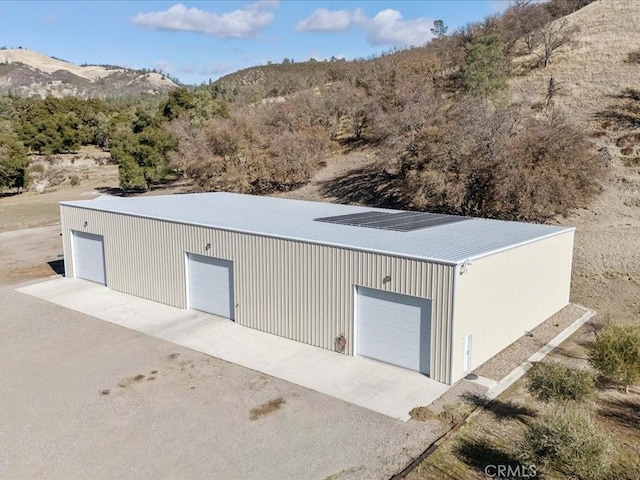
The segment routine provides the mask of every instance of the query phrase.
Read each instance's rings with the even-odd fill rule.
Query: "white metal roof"
[[[381,253],[454,265],[575,229],[571,227],[557,226],[476,218],[469,220],[405,232],[369,228],[320,222],[313,219],[369,211],[395,211],[366,207],[295,200],[280,198],[217,192],[207,193],[126,198],[116,197],[100,197],[92,200],[60,202],[64,205],[221,229],[256,234]]]

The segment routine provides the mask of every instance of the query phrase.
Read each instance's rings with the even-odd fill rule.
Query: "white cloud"
[[[196,67],[192,64],[186,64],[188,65],[184,65],[180,68],[180,72],[183,73],[192,74],[197,72],[197,71]]]
[[[342,10],[330,11],[324,8],[317,9],[307,18],[298,22],[295,28],[296,31],[343,31],[347,29],[351,22],[352,16],[350,12],[346,10]]]
[[[145,13],[140,13],[131,19],[133,23],[141,27],[153,29],[196,32],[223,38],[243,38],[256,36],[262,28],[271,23],[274,17],[273,10],[279,5],[279,1],[258,1],[247,6],[227,13],[208,12],[195,7],[189,8],[179,3],[164,11]]]
[[[490,8],[491,12],[496,13],[500,13],[504,12],[510,5],[512,3],[508,0],[492,0],[490,3]]]
[[[345,10],[330,11],[323,8],[318,8],[309,17],[297,23],[295,31],[318,31],[337,32],[346,30],[350,25],[354,24],[364,31],[369,43],[375,46],[385,45],[394,46],[401,46],[422,45],[432,38],[433,19],[422,17],[410,20],[404,20],[400,11],[392,9],[386,9],[379,12],[372,18],[366,16],[362,9],[357,9],[352,12]]]
[[[491,12],[496,13],[503,13],[508,8],[514,5],[513,0],[491,0],[490,5]],[[531,0],[531,4],[537,4],[546,3],[550,0]]]
[[[354,20],[359,24],[366,34],[368,42],[372,45],[415,46],[421,45],[430,40],[433,36],[430,30],[433,26],[433,20],[425,17],[418,18],[411,20],[403,20],[402,14],[398,10],[390,9],[386,9],[379,12],[372,18],[367,17],[359,8],[355,13]]]
[[[173,72],[173,68],[169,62],[165,60],[159,60],[155,62],[154,66],[155,70],[156,70],[164,74],[169,74]]]
[[[221,62],[208,67],[201,70],[200,74],[221,75],[230,72],[234,70],[234,66],[227,62]]]

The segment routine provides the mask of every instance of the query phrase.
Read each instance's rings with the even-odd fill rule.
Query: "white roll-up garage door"
[[[103,236],[79,231],[72,231],[73,245],[73,261],[75,277],[81,278],[102,284],[106,284],[104,246],[104,241]]]
[[[231,261],[189,253],[187,253],[187,273],[189,308],[206,312],[234,320],[233,292],[233,265]]]
[[[356,295],[356,354],[421,372],[430,375],[431,300],[357,286]]]

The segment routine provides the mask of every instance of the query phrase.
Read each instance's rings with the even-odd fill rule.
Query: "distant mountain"
[[[154,94],[167,92],[178,86],[163,74],[110,66],[80,66],[26,49],[0,49],[0,94],[12,94],[26,97],[36,95],[42,97],[49,95],[57,97],[74,96],[80,98],[108,98],[145,93]]]

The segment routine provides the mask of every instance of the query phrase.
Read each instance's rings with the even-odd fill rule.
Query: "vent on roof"
[[[389,230],[405,232],[447,224],[470,220],[468,217],[418,212],[399,212],[393,213],[372,211],[330,217],[316,218],[315,221],[345,225]]]

